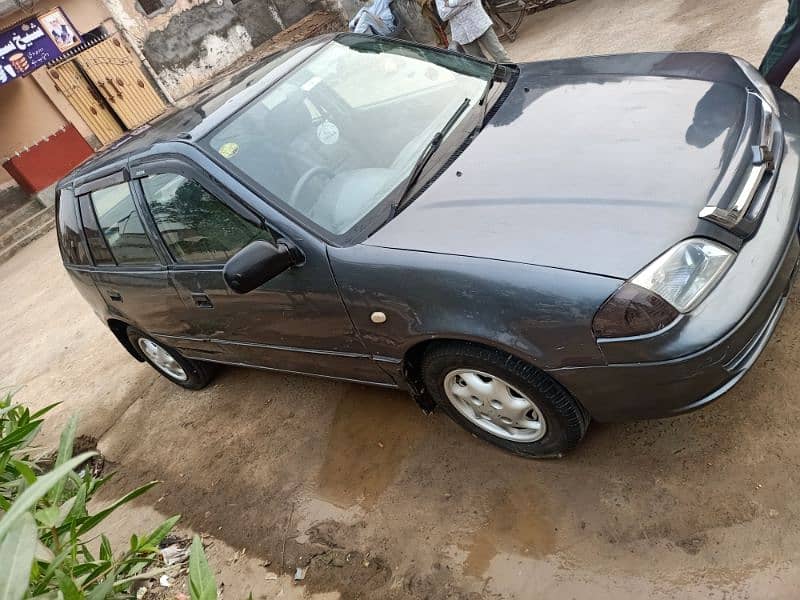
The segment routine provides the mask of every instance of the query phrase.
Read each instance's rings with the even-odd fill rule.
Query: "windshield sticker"
[[[218,151],[223,157],[230,159],[238,153],[239,147],[238,143],[232,142],[227,142],[220,147]]]
[[[339,128],[333,123],[326,120],[319,125],[317,129],[317,136],[320,142],[326,145],[333,145],[339,140]]]

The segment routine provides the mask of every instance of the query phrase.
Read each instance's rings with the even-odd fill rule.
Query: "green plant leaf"
[[[41,425],[41,421],[33,421],[16,429],[7,435],[0,438],[0,452],[5,452],[11,450],[17,449],[25,445],[29,439],[33,437]]]
[[[54,525],[59,526],[65,522],[66,518],[71,512],[74,505],[77,500],[77,496],[72,496],[65,501],[59,506],[55,508],[57,508],[57,513]]]
[[[94,452],[86,452],[68,461],[39,478],[19,496],[15,500],[9,509],[0,521],[0,540],[4,539],[8,532],[18,519],[37,503],[50,489],[65,477],[70,471],[95,454]]]
[[[103,534],[101,536],[100,555],[100,560],[111,561],[113,558],[113,553],[111,547],[110,542],[107,537]]]
[[[40,525],[49,529],[56,526],[59,514],[59,506],[48,506],[48,507],[35,511],[34,516]]]
[[[60,402],[57,402],[44,407],[31,415],[31,419],[38,419],[54,408],[60,404]]]
[[[59,589],[63,595],[64,600],[82,600],[82,595],[72,578],[60,570],[56,572],[55,577],[59,585]]]
[[[74,440],[77,427],[77,415],[72,415],[61,434],[58,452],[54,467],[57,467],[63,464],[72,457]],[[65,479],[61,479],[50,491],[49,498],[52,504],[59,504],[64,490]]]
[[[96,514],[81,520],[77,527],[76,532],[79,536],[85,534],[96,526],[106,518],[118,508],[150,490],[151,488],[159,483],[158,481],[152,481],[130,492],[110,505]]]
[[[24,461],[19,460],[15,459],[10,459],[9,463],[14,469],[17,472],[21,475],[28,485],[32,485],[36,480],[36,476],[32,468]]]
[[[0,597],[4,600],[18,600],[23,597],[28,587],[37,539],[37,529],[32,516],[28,513],[22,513],[7,530],[0,546]]]
[[[49,562],[44,572],[35,581],[35,586],[31,594],[40,594],[44,592],[50,581],[54,576],[56,571],[71,553],[71,547],[65,547],[53,558]]]
[[[58,591],[49,591],[39,595],[32,596],[30,600],[60,600],[61,597]]]
[[[217,594],[216,581],[207,561],[202,542],[199,536],[195,535],[191,546],[189,564],[189,583],[191,600],[216,600]]]
[[[181,517],[179,514],[166,520],[154,530],[146,537],[141,545],[144,546],[158,546],[158,545],[174,527]]]
[[[88,593],[87,600],[105,600],[109,595],[113,593],[113,587],[115,578],[113,573],[108,576]]]
[[[69,524],[78,519],[86,516],[86,510],[85,508],[87,496],[87,484],[82,484],[78,489],[76,493],[73,497],[74,501],[68,513],[63,520],[61,524],[65,523]]]

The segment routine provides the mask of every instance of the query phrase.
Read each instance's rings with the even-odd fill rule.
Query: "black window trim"
[[[138,202],[127,173],[120,173],[97,179],[80,187],[82,194],[76,194],[76,201],[80,223],[91,261],[92,270],[96,271],[121,272],[155,272],[167,270],[164,257],[144,222],[141,207]],[[122,184],[123,182],[128,184],[134,206],[148,238],[159,262],[151,264],[119,264],[105,237],[102,233],[91,196],[91,192]],[[90,212],[88,217],[96,228],[100,239],[114,262],[110,264],[99,263],[92,252],[83,209],[84,201]],[[99,182],[105,182],[105,185],[94,185]],[[121,175],[125,179],[118,179]],[[87,190],[87,186],[92,186]]]
[[[123,183],[130,179],[127,169],[123,168],[122,170],[86,182],[75,187],[74,192],[75,196],[82,196],[89,193]]]
[[[135,161],[135,167],[130,168],[133,173],[131,180],[132,187],[139,196],[147,224],[145,228],[157,236],[157,242],[164,255],[170,269],[178,271],[220,271],[226,263],[204,262],[179,262],[172,254],[158,229],[145,195],[141,180],[151,175],[164,174],[178,175],[197,182],[218,201],[222,203],[244,220],[265,230],[276,240],[284,236],[266,221],[263,215],[238,197],[214,177],[182,155],[178,154],[167,154],[158,156],[149,156],[141,161]]]
[[[70,197],[66,202],[70,205],[75,217],[75,223],[77,227],[77,233],[80,239],[80,244],[87,261],[86,263],[78,263],[67,260],[64,250],[62,239],[62,223],[59,222],[57,228],[57,236],[63,263],[65,267],[80,269],[94,266],[94,260],[89,248],[79,206],[79,198],[71,187],[65,187],[57,190],[55,209],[55,214],[60,217],[61,209],[65,202],[65,192]]]

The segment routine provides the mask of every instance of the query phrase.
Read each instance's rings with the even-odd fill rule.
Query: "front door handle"
[[[195,305],[200,308],[213,308],[213,304],[209,297],[205,294],[201,293],[192,293],[191,296]]]
[[[119,292],[115,290],[108,290],[108,295],[110,300],[116,302],[123,302],[123,298],[120,292]]]

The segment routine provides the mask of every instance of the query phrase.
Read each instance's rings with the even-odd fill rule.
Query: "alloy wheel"
[[[449,401],[462,415],[475,425],[491,434],[507,440],[526,443],[538,441],[546,435],[546,421],[536,403],[501,378],[484,372],[470,369],[457,369],[449,372],[444,379],[444,390]]]

